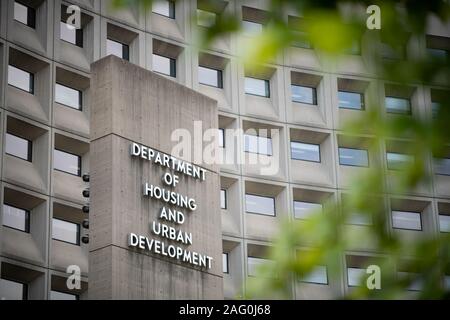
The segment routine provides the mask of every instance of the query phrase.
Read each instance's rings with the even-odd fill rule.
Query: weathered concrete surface
[[[203,120],[203,130],[217,127],[217,107],[215,101],[165,78],[115,57],[109,56],[93,64],[91,81],[92,97],[91,129],[92,139],[90,147],[91,161],[91,191],[89,275],[89,299],[218,299],[223,298],[221,256],[222,250],[219,199],[219,187],[218,166],[196,162],[207,170],[205,182],[180,174],[180,182],[173,191],[194,198],[198,206],[197,211],[182,210],[186,217],[185,223],[181,225],[160,221],[181,230],[192,233],[194,243],[189,246],[178,244],[183,248],[212,256],[214,260],[210,270],[202,269],[163,256],[128,248],[127,235],[131,232],[163,241],[170,245],[168,240],[150,233],[150,222],[155,221],[164,202],[142,196],[143,184],[147,182],[168,189],[161,180],[164,173],[170,170],[145,160],[130,156],[129,151],[132,140],[168,154],[175,144],[170,139],[173,129],[184,128],[193,133],[195,120]]]

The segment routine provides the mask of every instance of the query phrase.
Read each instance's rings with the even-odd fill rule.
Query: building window
[[[222,72],[223,71],[210,68],[199,66],[198,71],[198,79],[200,84],[206,85],[219,88],[223,88]]]
[[[364,96],[362,93],[343,91],[338,91],[338,102],[339,108],[347,109],[360,110],[364,110],[365,106],[364,105]]]
[[[83,47],[83,29],[76,29],[76,27],[61,21],[60,24],[60,39],[75,45],[79,47]]]
[[[347,270],[347,282],[350,287],[360,286],[361,282],[362,279],[366,277],[366,270],[362,268],[348,267]]]
[[[80,244],[80,225],[78,224],[59,219],[53,217],[52,226],[52,239],[78,245]]]
[[[60,104],[70,107],[74,109],[81,110],[82,108],[82,92],[79,90],[74,89],[61,84],[56,83],[55,88],[55,101]]]
[[[78,295],[74,294],[67,293],[59,291],[51,290],[50,295],[50,300],[77,300],[79,299]]]
[[[406,290],[411,291],[421,291],[423,287],[423,283],[421,279],[419,278],[419,274],[415,273],[407,272],[399,272],[401,271],[397,272],[399,278],[406,281],[410,282]]]
[[[246,204],[245,202],[246,208],[246,212],[248,213],[252,213],[265,215],[270,216],[275,216],[275,199],[272,197],[254,195],[250,194],[246,194],[245,196]]]
[[[27,210],[19,208],[7,204],[3,204],[3,226],[4,226],[25,232],[29,233],[30,227],[30,212]]]
[[[439,215],[439,228],[440,232],[446,233],[450,233],[450,215],[440,214]]]
[[[397,153],[391,152],[387,152],[386,156],[387,158],[387,165],[388,169],[393,170],[400,170],[404,168],[408,165],[413,162],[414,159],[413,156],[406,154]]]
[[[17,88],[25,91],[32,94],[34,93],[34,74],[28,72],[11,65],[9,65],[8,68],[8,84]]]
[[[28,27],[35,28],[36,26],[36,12],[34,8],[30,7],[27,6],[15,0],[14,5],[14,20],[28,26]]]
[[[317,213],[322,211],[322,204],[318,203],[307,202],[301,201],[294,201],[294,215],[296,219],[308,219],[308,217],[312,214]]]
[[[313,49],[313,45],[311,41],[310,41],[307,33],[306,32],[296,31],[291,32],[295,35],[295,37],[291,44],[294,48],[295,47],[306,49]]]
[[[32,160],[32,142],[28,140],[6,132],[5,137],[5,153],[19,158],[31,162]]]
[[[436,101],[432,101],[431,103],[432,113],[433,118],[437,118],[439,111],[441,107],[441,103]]]
[[[225,189],[221,189],[220,192],[220,203],[221,209],[227,209],[227,191]]]
[[[28,288],[27,284],[22,283],[2,278],[0,280],[0,297],[1,299],[10,300],[27,300],[28,298]]]
[[[400,211],[394,211],[393,209],[392,214],[392,220],[393,228],[397,229],[416,230],[422,230],[421,217],[421,213],[416,212]]]
[[[245,93],[247,94],[265,97],[268,98],[270,97],[270,84],[269,80],[253,78],[249,77],[245,77]]]
[[[244,151],[246,152],[259,154],[263,155],[272,156],[272,139],[270,138],[257,136],[246,134],[244,134]]]
[[[109,55],[114,55],[125,60],[129,61],[129,46],[120,42],[114,40],[108,39],[107,38],[106,49],[106,54]]]
[[[431,57],[438,60],[445,61],[448,59],[449,53],[448,51],[444,49],[432,48],[427,48],[427,51],[430,57]]]
[[[411,107],[410,100],[406,98],[392,97],[385,97],[385,102],[386,110],[388,113],[405,114],[411,114]]]
[[[213,26],[216,22],[217,15],[213,12],[197,9],[197,25],[208,28]]]
[[[81,174],[81,157],[77,155],[56,149],[54,151],[54,169],[60,171],[68,173],[73,175],[80,176]]]
[[[172,58],[167,57],[155,54],[153,54],[153,71],[173,77],[176,77],[176,60]]]
[[[313,105],[317,105],[317,103],[316,88],[303,86],[295,85],[292,84],[291,87],[292,97],[292,101],[295,102],[309,104]]]
[[[175,5],[174,1],[162,0],[157,0],[152,2],[152,12],[166,17],[168,18],[175,19]]]
[[[347,224],[356,225],[372,225],[372,220],[371,216],[367,213],[353,212],[351,212],[348,217]]]
[[[320,145],[314,144],[303,143],[299,142],[291,141],[291,158],[295,160],[299,160],[315,162],[319,162],[321,161],[320,154]]]
[[[219,146],[220,148],[224,148],[225,146],[225,136],[224,129],[220,128],[219,129]]]
[[[444,175],[450,175],[450,158],[438,158],[434,159],[435,174]]]
[[[224,273],[228,274],[229,272],[229,266],[228,257],[228,253],[223,253],[222,255],[222,259],[223,265],[222,263],[223,269],[223,273]]]
[[[339,147],[339,164],[342,165],[350,166],[367,167],[369,166],[368,151],[364,149],[347,148]]]
[[[352,41],[351,47],[347,48],[345,51],[346,54],[353,55],[361,55],[361,43],[359,40],[356,40]]]
[[[302,282],[319,284],[323,284],[327,285],[328,283],[327,268],[326,266],[316,266],[304,277],[300,278],[301,283]]]
[[[263,29],[263,25],[259,23],[246,20],[243,20],[241,26],[244,33],[248,35],[258,35],[262,33]]]

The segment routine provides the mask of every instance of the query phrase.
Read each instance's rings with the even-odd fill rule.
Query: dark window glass
[[[450,215],[439,214],[439,228],[440,232],[446,233],[450,233]]]
[[[450,175],[450,158],[435,158],[434,160],[435,174],[444,175]]]
[[[421,215],[419,212],[397,211],[392,211],[392,222],[393,228],[397,229],[418,230],[422,230],[421,219]]]
[[[321,161],[320,156],[320,146],[315,144],[311,144],[291,141],[291,158],[295,160],[301,160],[306,161],[319,162]]]
[[[292,46],[300,48],[309,49],[313,49],[313,45],[312,44],[308,37],[307,33],[303,32],[295,32],[295,39],[292,43]]]
[[[440,102],[432,101],[431,104],[432,110],[432,114],[433,118],[437,118],[437,116],[441,107],[441,103]]]
[[[275,199],[271,197],[262,196],[247,194],[245,195],[246,203],[246,212],[259,214],[271,216],[275,216]]]
[[[220,192],[220,203],[221,209],[227,209],[227,191],[225,189],[221,189]]]
[[[75,109],[80,110],[81,110],[82,106],[82,93],[80,90],[74,89],[64,85],[56,83],[55,88],[55,100],[56,102]]]
[[[172,19],[175,19],[175,4],[173,1],[161,0],[154,0],[152,4],[152,12]]]
[[[292,97],[292,101],[295,102],[308,104],[317,105],[316,88],[296,85],[291,85]]]
[[[294,201],[294,214],[296,219],[306,219],[312,214],[314,214],[322,211],[322,204],[318,203],[307,202],[301,201]]]
[[[30,220],[30,212],[27,210],[8,205],[9,204],[3,204],[3,225],[11,228],[26,232],[28,233],[30,225],[29,226]]]
[[[51,290],[50,295],[50,300],[79,300],[78,295],[74,294],[67,293],[53,290]]]
[[[34,93],[34,74],[30,73],[26,71],[11,65],[9,65],[8,68],[8,84],[32,94]]]
[[[61,241],[77,245],[81,244],[80,243],[80,225],[78,224],[54,218],[53,217],[52,224],[52,239]]]
[[[66,152],[56,149],[54,151],[54,169],[56,170],[65,172],[73,175],[80,176],[81,174],[81,157],[77,155]]]
[[[228,254],[229,253],[223,253],[222,255],[222,259],[223,273],[224,273],[228,274],[229,272]]]
[[[208,28],[213,26],[216,22],[217,15],[213,12],[197,9],[197,24],[200,26]]]
[[[339,150],[339,164],[341,165],[354,166],[366,167],[369,165],[368,154],[367,150],[363,149],[344,148],[340,147]]]
[[[392,97],[385,97],[385,103],[386,111],[389,113],[407,114],[411,114],[411,109],[410,100],[406,98]]]
[[[224,148],[225,146],[225,136],[224,129],[220,128],[219,129],[219,147]]]
[[[76,29],[76,27],[61,21],[60,24],[60,39],[75,45],[79,47],[83,47],[83,29]]]
[[[406,154],[397,153],[391,152],[387,152],[386,157],[387,155],[387,165],[388,169],[393,170],[399,170],[403,169],[407,166],[414,161],[414,160],[413,156]]]
[[[210,68],[199,66],[198,73],[198,79],[200,84],[208,85],[211,86],[219,88],[223,88],[222,73],[222,72],[223,71]]]
[[[309,273],[307,276],[301,278],[300,281],[303,282],[321,284],[328,284],[327,270],[326,266],[315,266]]]
[[[448,51],[444,49],[432,48],[427,48],[427,51],[432,58],[433,56],[433,58],[445,61],[448,59],[449,53]]]
[[[253,78],[249,77],[245,77],[245,93],[248,94],[265,97],[270,97],[270,84],[269,80]]]
[[[176,77],[176,60],[171,58],[155,54],[153,54],[153,71],[173,77]]]
[[[5,152],[8,154],[30,162],[32,161],[32,142],[28,140],[6,132],[5,139]]]
[[[129,46],[120,42],[114,40],[108,39],[107,38],[106,54],[109,55],[114,55],[125,60],[129,61]]]
[[[272,156],[272,142],[271,138],[257,136],[245,134],[244,137],[244,150],[245,152],[261,154],[263,155]]]
[[[30,7],[27,6],[19,2],[15,1],[14,4],[14,20],[19,22],[29,27],[34,28],[36,27],[36,12],[34,8]]]
[[[347,109],[362,110],[364,109],[364,95],[360,93],[343,91],[338,91],[339,108]]]
[[[27,284],[25,284],[15,281],[2,278],[1,277],[0,282],[0,299],[9,300],[27,300],[28,298],[28,288]]]

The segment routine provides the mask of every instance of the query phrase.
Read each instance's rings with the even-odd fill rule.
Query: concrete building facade
[[[383,44],[377,33],[367,31],[358,42],[357,49],[332,62],[305,44],[290,47],[257,74],[247,71],[239,58],[241,39],[252,35],[231,35],[216,41],[208,51],[198,53],[193,47],[197,24],[191,17],[204,8],[194,0],[165,3],[147,12],[136,8],[113,11],[112,1],[9,0],[0,2],[0,169],[1,175],[0,210],[0,270],[3,288],[28,299],[87,298],[89,278],[89,244],[84,242],[89,231],[82,224],[90,215],[82,209],[88,200],[81,193],[88,186],[81,174],[90,172],[91,110],[91,64],[112,52],[145,69],[162,73],[169,79],[216,100],[218,105],[218,129],[278,129],[280,139],[274,139],[260,151],[279,163],[279,170],[274,175],[262,175],[259,168],[236,161],[221,165],[219,181],[222,205],[223,296],[232,299],[245,292],[245,280],[265,257],[282,218],[295,219],[299,208],[308,204],[324,205],[329,201],[338,201],[344,196],[352,176],[367,169],[365,165],[345,165],[340,159],[340,152],[349,152],[355,161],[384,163],[388,177],[396,174],[389,166],[387,156],[401,154],[403,144],[393,140],[382,142],[377,152],[354,155],[352,150],[362,150],[370,136],[362,134],[357,143],[347,140],[341,131],[344,121],[368,110],[352,105],[340,108],[341,93],[362,103],[370,99],[385,107],[386,97],[409,101],[409,112],[415,117],[431,117],[440,92],[448,89],[445,79],[429,85],[412,83],[407,87],[377,79],[372,52]],[[426,165],[434,178],[407,195],[383,198],[392,231],[410,237],[449,232],[441,228],[450,215],[450,177],[445,169],[437,169],[431,154]],[[367,256],[379,255],[367,244],[361,244],[345,251],[340,260],[344,271],[338,280],[328,281],[325,271],[319,283],[291,281],[293,298],[331,298],[351,290],[353,272],[363,268]],[[405,43],[405,57],[425,55],[429,50],[448,51],[449,27],[432,20],[424,38],[412,38]],[[219,1],[218,11],[233,13],[248,24],[247,30],[259,30],[266,23],[264,16],[269,9],[266,0]],[[404,212],[419,214],[420,227],[396,228],[394,216]],[[80,289],[68,290],[66,284],[68,266],[78,266],[82,280]],[[80,29],[75,31],[65,26],[72,4],[81,8]],[[252,142],[241,137],[236,146],[236,157],[248,157]],[[364,232],[364,222],[347,225],[349,230]],[[285,11],[286,21],[299,19],[294,12]],[[311,158],[295,157],[297,151],[310,153]],[[386,50],[385,59],[399,58]],[[208,78],[212,69],[217,81]],[[387,117],[396,116],[385,111]],[[222,145],[227,150],[227,140]]]

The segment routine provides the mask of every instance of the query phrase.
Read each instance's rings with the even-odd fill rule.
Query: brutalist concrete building
[[[116,56],[211,98],[217,102],[218,110],[217,126],[221,133],[220,148],[230,148],[225,133],[226,129],[278,130],[279,139],[249,134],[237,139],[235,159],[220,165],[217,193],[220,200],[222,257],[219,262],[223,273],[223,298],[234,299],[245,290],[245,279],[255,273],[256,266],[264,261],[281,218],[304,219],[310,210],[344,198],[352,176],[367,169],[375,161],[384,162],[387,176],[394,174],[395,165],[408,159],[402,152],[402,144],[394,139],[385,142],[375,154],[365,148],[371,136],[361,135],[358,142],[348,140],[340,129],[345,121],[367,111],[369,96],[384,106],[386,117],[407,113],[414,117],[431,117],[439,102],[440,91],[448,90],[444,82],[430,86],[412,83],[407,86],[377,80],[371,53],[376,47],[382,50],[384,59],[401,59],[430,53],[448,56],[450,28],[432,19],[425,37],[398,44],[404,47],[403,57],[385,47],[382,40],[367,31],[337,63],[328,61],[306,41],[294,44],[258,72],[247,71],[239,59],[240,41],[261,32],[267,22],[267,2],[254,0],[218,1],[217,12],[210,12],[195,0],[177,1],[156,1],[148,12],[136,8],[113,10],[112,1],[8,0],[0,2],[0,130],[1,134],[0,155],[1,184],[0,199],[0,299],[87,299],[89,282],[89,230],[84,222],[89,216],[83,191],[88,185],[82,174],[90,172],[91,110],[91,64],[109,55]],[[442,159],[437,163],[430,154],[427,170],[433,173],[433,179],[405,196],[384,198],[391,231],[406,237],[416,237],[450,231],[450,159]],[[367,243],[347,249],[341,259],[343,272],[339,280],[328,279],[327,266],[319,266],[310,279],[292,280],[292,294],[297,299],[324,299],[348,292],[364,269],[366,257],[376,254]],[[209,51],[199,52],[194,48],[196,28],[205,28],[222,12],[232,13],[242,19],[243,34],[224,37],[214,43]],[[265,175],[257,165],[246,164],[245,158],[252,154],[259,154],[276,163],[278,169],[275,174]],[[80,269],[82,282],[80,289],[68,290],[66,283],[69,265]],[[346,226],[349,232],[362,232],[371,222],[356,216]],[[73,4],[81,9],[80,29],[68,24]],[[285,11],[285,19],[290,23],[302,19],[293,12]]]

